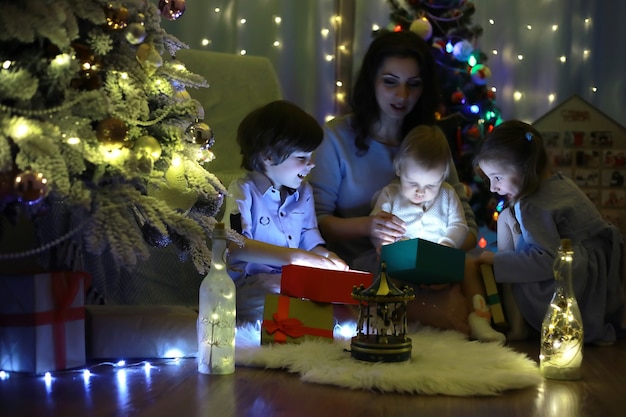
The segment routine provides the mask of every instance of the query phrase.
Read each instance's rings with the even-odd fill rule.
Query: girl
[[[573,285],[582,315],[586,342],[613,343],[622,325],[624,300],[622,283],[624,259],[624,240],[617,228],[604,220],[595,206],[573,181],[559,173],[552,173],[548,166],[548,160],[541,135],[531,126],[520,121],[507,121],[496,127],[487,137],[475,157],[475,166],[489,181],[491,191],[509,199],[508,213],[498,221],[498,238],[504,240],[496,252],[482,252],[476,262],[492,264],[496,282],[510,284],[514,299],[523,317],[532,327],[539,330],[555,288],[552,267],[561,238],[570,238],[574,248]],[[475,274],[480,268],[473,268]]]

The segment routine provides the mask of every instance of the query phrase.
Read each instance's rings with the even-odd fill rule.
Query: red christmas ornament
[[[125,122],[117,118],[112,117],[104,119],[98,123],[96,134],[99,141],[109,148],[114,149],[121,149],[128,134],[128,128]]]
[[[465,99],[466,101],[464,94],[460,91],[455,91],[454,93],[453,91],[451,98],[451,102],[454,104],[461,104],[465,103]]]
[[[75,59],[80,63],[80,70],[76,77],[71,82],[71,86],[76,89],[89,91],[97,89],[102,86],[102,79],[100,73],[101,62],[99,58],[95,56],[94,52],[87,46],[81,43],[73,42],[71,45],[75,52]]]
[[[177,20],[184,13],[186,6],[186,0],[159,0],[158,7],[163,17],[169,20]]]
[[[38,204],[42,199],[46,197],[48,191],[46,185],[47,181],[41,173],[37,173],[27,170],[15,176],[14,185],[18,201],[30,205]]]
[[[476,125],[474,125],[467,130],[467,135],[473,138],[479,138],[480,136],[480,131]]]

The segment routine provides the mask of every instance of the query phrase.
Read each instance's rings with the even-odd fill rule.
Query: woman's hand
[[[379,247],[386,244],[393,243],[400,239],[406,231],[405,226],[405,222],[396,216],[384,211],[380,211],[374,215],[369,216],[370,221],[369,230],[369,235],[373,242],[376,242],[375,247]]]

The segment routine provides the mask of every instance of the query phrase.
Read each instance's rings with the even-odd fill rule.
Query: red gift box
[[[354,286],[359,286],[362,284],[366,287],[370,286],[373,280],[373,276],[370,272],[356,271],[342,271],[332,270],[296,265],[287,265],[282,268],[281,289],[281,294],[299,298],[305,298],[317,302],[351,304],[359,304],[351,296]]]
[[[86,362],[85,347],[85,327],[84,290],[86,274],[81,272],[53,272],[28,275],[0,276],[0,369],[5,371],[40,373],[83,366]]]
[[[324,339],[333,340],[333,331],[334,327],[333,308],[331,304],[314,302],[275,294],[267,294],[265,300],[263,321],[261,328],[261,344],[282,343],[300,343],[312,339]]]

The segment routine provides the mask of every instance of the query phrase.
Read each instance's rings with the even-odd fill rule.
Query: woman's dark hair
[[[274,166],[283,163],[293,152],[312,152],[321,144],[323,137],[323,130],[314,118],[296,105],[288,101],[278,100],[265,105],[250,112],[241,122],[237,131],[237,141],[242,156],[241,167],[246,170],[251,171],[265,172],[264,160],[270,159]]]
[[[356,147],[366,153],[369,148],[367,141],[371,126],[380,120],[380,109],[376,100],[375,87],[377,73],[385,60],[390,57],[413,58],[417,61],[423,83],[423,90],[420,98],[410,113],[404,118],[400,137],[404,137],[412,128],[420,124],[436,124],[435,114],[438,107],[440,98],[438,77],[436,71],[436,64],[432,55],[431,46],[416,33],[409,31],[392,32],[383,30],[371,43],[363,59],[350,99],[350,104],[353,114],[353,128],[356,132],[355,141]]]
[[[482,162],[489,162],[497,164],[521,176],[523,180],[519,195],[515,196],[514,201],[509,201],[511,205],[525,196],[532,194],[538,187],[542,176],[548,168],[548,160],[543,139],[538,131],[530,125],[524,122],[516,120],[510,120],[502,123],[494,128],[481,143],[474,158],[474,166],[479,174],[484,177],[478,165]]]

